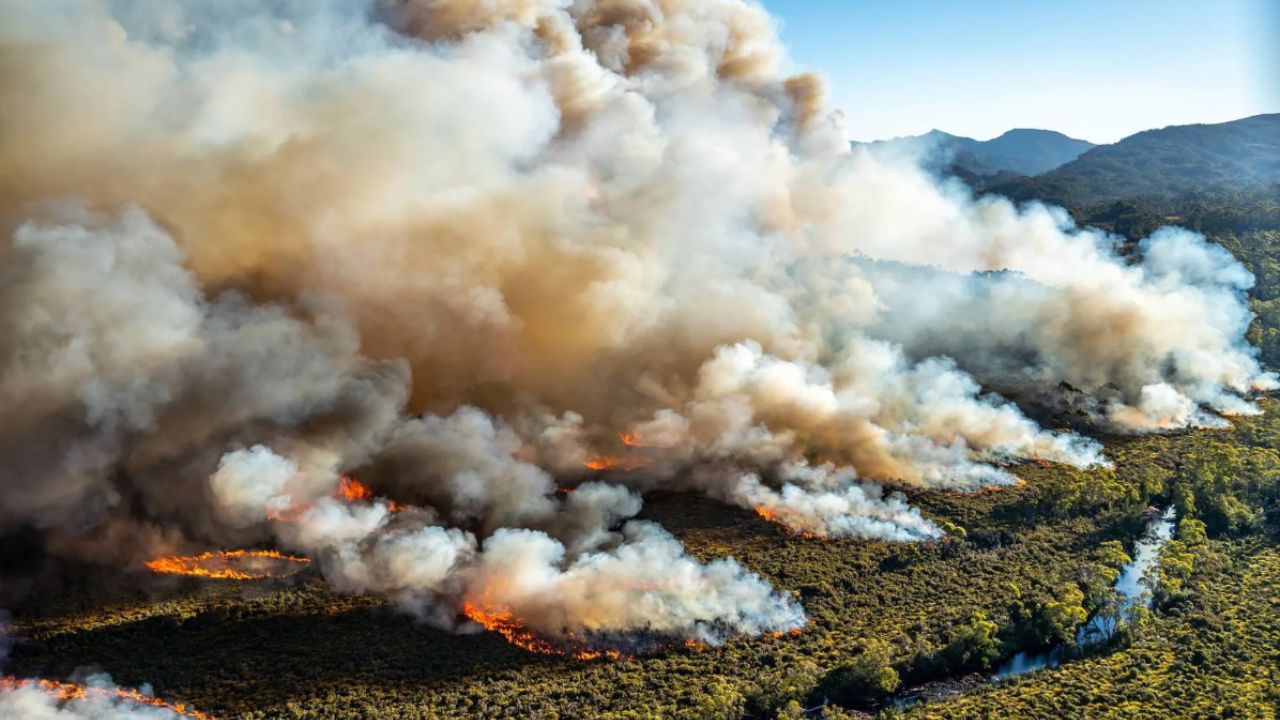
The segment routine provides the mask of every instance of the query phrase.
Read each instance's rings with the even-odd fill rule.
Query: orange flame
[[[169,556],[157,558],[147,562],[146,566],[155,573],[193,576],[215,579],[246,581],[288,576],[300,568],[271,571],[261,570],[251,571],[233,568],[228,564],[246,560],[269,560],[300,565],[311,563],[310,558],[286,555],[273,550],[242,550],[211,551],[191,556]]]
[[[566,640],[549,640],[526,628],[511,612],[483,601],[476,602],[465,601],[462,611],[464,615],[487,630],[501,634],[508,642],[527,651],[539,654],[563,656],[585,661],[604,659],[617,660],[638,653],[681,647],[694,652],[708,651],[709,645],[697,639],[681,639],[653,640],[631,650],[599,649],[571,636]],[[803,626],[788,630],[775,632],[765,636],[771,640],[801,634]]]
[[[340,482],[336,497],[351,502],[366,501],[375,498],[372,490],[355,478],[343,474],[340,478]],[[404,509],[402,505],[389,499],[383,498],[387,504],[389,513],[399,513]]]
[[[355,478],[341,474],[338,489],[333,493],[333,497],[351,503],[372,500],[374,496],[372,490]],[[287,523],[300,523],[311,506],[307,504],[299,504],[280,509],[267,509],[267,519]],[[389,513],[399,513],[405,508],[397,502],[384,498]]]
[[[753,509],[760,517],[767,521],[778,525],[782,527],[789,533],[807,539],[821,539],[821,536],[815,533],[795,529],[792,525],[784,520],[781,515],[768,508],[761,506],[755,506]]]
[[[646,447],[638,433],[618,433],[619,440],[625,445],[629,447]]]
[[[623,656],[621,652],[614,650],[596,650],[574,643],[566,646],[550,642],[524,627],[510,612],[487,606],[481,606],[468,601],[464,603],[463,612],[468,618],[489,630],[500,634],[510,643],[525,650],[539,654],[560,655],[586,661],[604,658],[615,660]]]
[[[43,679],[38,680],[9,677],[0,677],[0,692],[12,692],[24,687],[34,687],[52,696],[60,703],[109,699],[124,700],[138,705],[167,710],[179,716],[199,720],[213,720],[212,716],[196,711],[181,703],[170,703],[160,699],[143,694],[136,690],[124,688],[101,688]]]
[[[373,495],[372,491],[366,486],[354,478],[345,475],[341,475],[337,496],[349,502],[353,502],[371,499]]]
[[[649,466],[653,462],[648,458],[635,457],[627,458],[609,455],[602,455],[590,459],[584,462],[584,467],[596,471],[616,470],[621,471],[631,471]]]

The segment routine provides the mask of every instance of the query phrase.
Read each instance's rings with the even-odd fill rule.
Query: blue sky
[[[1095,142],[1110,142],[1144,129],[1197,122],[1219,122],[1266,112],[1280,112],[1280,0],[892,0],[764,0],[764,5],[777,17],[795,69],[819,70],[829,79],[832,104],[844,111],[851,139],[866,140],[921,133],[934,128],[985,140],[1013,127],[1049,128]]]

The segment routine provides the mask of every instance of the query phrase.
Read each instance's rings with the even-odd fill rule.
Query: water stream
[[[1096,614],[1077,630],[1075,641],[1077,646],[1088,646],[1110,641],[1117,629],[1115,617],[1124,618],[1140,602],[1149,607],[1152,599],[1143,579],[1158,558],[1160,549],[1172,537],[1177,513],[1171,506],[1149,521],[1143,535],[1135,544],[1131,562],[1125,565],[1114,587],[1118,592],[1121,605],[1119,613],[1106,617]],[[901,691],[890,698],[889,702],[900,708],[906,708],[922,700],[934,701],[957,696],[984,682],[983,676],[975,674],[967,676],[936,681]],[[1000,665],[989,679],[994,682],[1037,670],[1058,667],[1063,661],[1064,649],[1061,644],[1051,648],[1019,652]]]
[[[1136,542],[1131,562],[1124,567],[1115,585],[1121,599],[1120,618],[1126,617],[1130,609],[1140,602],[1150,606],[1151,598],[1142,580],[1156,560],[1164,543],[1172,537],[1176,515],[1174,508],[1170,507],[1149,522],[1143,536]],[[1012,677],[1039,669],[1057,667],[1062,661],[1063,647],[1059,645],[1047,650],[1027,651],[1017,653],[998,668],[994,674],[997,679]],[[1078,629],[1075,640],[1076,644],[1081,647],[1108,641],[1113,637],[1117,628],[1113,619],[1096,614]]]

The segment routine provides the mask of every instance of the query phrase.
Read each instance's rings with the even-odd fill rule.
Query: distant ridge
[[[1013,129],[991,140],[981,141],[972,138],[954,135],[936,129],[924,134],[868,143],[854,143],[875,152],[903,152],[921,155],[926,165],[958,174],[975,176],[988,182],[1012,175],[1036,175],[1053,169],[1075,159],[1095,146],[1087,141],[1072,138],[1055,131],[1036,129]]]
[[[1280,113],[1260,115],[1223,123],[1174,126],[1140,132],[1110,145],[1098,146],[1062,166],[1033,178],[1012,178],[986,183],[986,189],[1020,200],[1039,199],[1070,207],[1094,205],[1123,198],[1170,198],[1192,192],[1216,192],[1248,189],[1280,182]]]

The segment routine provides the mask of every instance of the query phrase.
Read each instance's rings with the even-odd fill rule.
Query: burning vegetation
[[[468,602],[463,605],[463,615],[490,631],[499,633],[511,644],[533,653],[551,655],[559,655],[585,661],[601,659],[619,659],[625,654],[617,650],[592,649],[586,644],[573,641],[565,642],[552,642],[525,628],[510,612]]]
[[[332,494],[332,498],[349,503],[362,503],[375,501],[375,495],[371,489],[355,478],[347,475],[340,475],[337,489]],[[291,504],[281,509],[269,508],[265,511],[268,519],[279,522],[293,524],[303,522],[308,511],[312,508],[311,504]],[[386,503],[388,513],[400,512],[405,508],[400,503],[384,498],[380,499]]]
[[[793,522],[789,522],[783,517],[783,513],[775,511],[763,506],[755,506],[754,509],[758,516],[769,522],[780,526],[789,534],[808,539],[820,539],[821,536],[815,533],[798,529]]]
[[[591,458],[584,462],[583,467],[595,471],[621,471],[625,472],[645,468],[652,464],[652,459],[641,457],[622,457],[610,455],[602,455]]]
[[[181,703],[171,703],[142,693],[136,689],[104,687],[77,684],[47,679],[29,679],[9,677],[0,677],[0,693],[14,692],[23,689],[35,689],[48,695],[58,704],[59,708],[72,703],[95,703],[108,702],[164,710],[178,717],[200,720],[215,720],[212,716],[195,710]]]
[[[594,455],[583,462],[583,467],[595,471],[616,471],[627,472],[648,467],[653,464],[653,458],[648,456],[635,453],[635,449],[655,447],[644,441],[639,433],[618,432],[617,440],[626,450],[621,453],[603,453]]]
[[[349,502],[354,502],[370,500],[373,498],[373,493],[369,488],[355,479],[349,476],[343,475],[340,479],[337,496]]]
[[[166,556],[147,561],[146,566],[152,571],[160,574],[183,575],[224,580],[247,581],[286,577],[301,571],[311,562],[309,558],[284,554],[273,550],[239,550],[212,551],[190,556]]]

